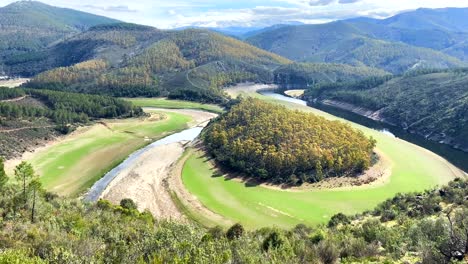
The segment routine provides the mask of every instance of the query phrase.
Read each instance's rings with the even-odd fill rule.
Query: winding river
[[[190,128],[178,133],[173,134],[156,141],[145,147],[133,153],[119,165],[107,173],[93,185],[84,197],[85,201],[93,202],[99,199],[109,184],[125,169],[131,165],[145,153],[156,147],[173,143],[181,142],[192,141],[198,137],[203,129],[203,127]],[[466,171],[465,161],[467,160],[468,154],[448,147],[442,146],[434,142],[421,141],[414,136],[404,134],[395,127],[388,127],[383,124],[375,122],[371,122],[362,117],[360,119],[355,113],[351,118],[348,114],[341,112],[333,111],[333,109],[318,109],[322,110],[326,110],[332,114],[366,126],[372,129],[377,130],[388,136],[401,138],[429,149],[446,158]],[[307,101],[301,100],[276,93],[273,91],[265,90],[258,93],[279,100],[288,102],[304,106],[307,106]]]
[[[170,144],[180,142],[192,141],[197,138],[203,129],[203,127],[193,127],[174,134],[168,136],[156,141],[145,147],[134,152],[126,159],[116,167],[107,173],[91,187],[87,194],[84,196],[84,200],[90,202],[94,202],[99,199],[106,188],[115,178],[121,172],[129,166],[133,164],[138,158],[148,151],[156,147]]]

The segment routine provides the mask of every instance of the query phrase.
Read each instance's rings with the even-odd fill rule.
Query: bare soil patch
[[[28,82],[31,79],[27,78],[20,78],[16,79],[4,80],[0,81],[0,87],[5,87],[12,88],[17,87],[24,83]]]

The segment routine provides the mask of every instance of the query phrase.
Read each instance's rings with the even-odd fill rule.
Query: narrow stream
[[[447,145],[428,140],[420,136],[409,133],[403,129],[398,127],[375,121],[351,112],[324,105],[315,105],[312,107],[331,114],[362,125],[372,129],[377,130],[389,136],[397,137],[427,149],[443,157],[456,166],[466,172],[468,171],[468,153],[453,148]],[[261,94],[272,97],[276,99],[300,104],[301,105],[307,105],[306,101],[290,97],[276,93],[273,91],[262,91]]]
[[[106,188],[119,173],[126,168],[131,165],[142,155],[146,152],[156,147],[173,143],[188,141],[192,141],[199,136],[204,127],[194,127],[182,131],[168,136],[154,142],[145,147],[138,150],[134,152],[126,159],[116,167],[107,173],[99,180],[93,185],[83,199],[88,202],[94,202],[98,200]]]

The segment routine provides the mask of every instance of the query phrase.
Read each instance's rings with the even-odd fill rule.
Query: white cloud
[[[446,7],[468,7],[468,0],[394,0],[390,1],[384,0],[238,0],[234,1],[230,0],[128,0],[113,1],[109,0],[42,0],[48,4],[77,9],[130,22],[150,25],[161,28],[169,28],[192,25],[205,26],[264,26],[291,21],[299,21],[307,23],[322,23],[339,19],[361,16],[369,16],[381,18],[406,10],[415,9],[421,7],[435,8]],[[8,5],[12,0],[0,0],[0,5]]]

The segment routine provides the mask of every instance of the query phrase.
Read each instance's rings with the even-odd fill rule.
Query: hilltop
[[[40,50],[57,41],[73,35],[98,24],[111,23],[119,22],[117,20],[91,14],[71,9],[55,7],[34,1],[19,1],[0,8],[0,41],[0,58],[4,59],[10,56],[24,54],[27,52]]]

